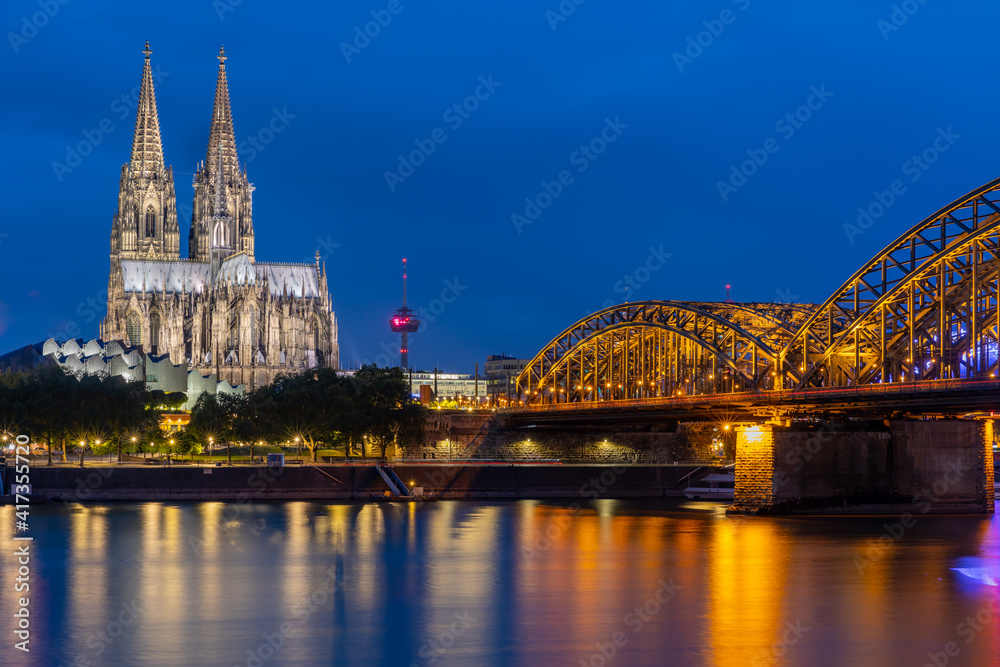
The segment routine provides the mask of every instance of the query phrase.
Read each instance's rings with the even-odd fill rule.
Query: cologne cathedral
[[[117,207],[111,231],[107,315],[100,327],[103,340],[122,339],[152,355],[168,355],[172,362],[250,389],[269,383],[278,375],[319,366],[338,368],[339,354],[337,324],[331,303],[324,263],[300,263],[256,262],[251,204],[253,188],[239,162],[227,82],[224,49],[219,56],[219,67],[206,158],[196,169],[188,258],[181,258],[173,169],[165,165],[147,41],[130,162],[122,167]]]

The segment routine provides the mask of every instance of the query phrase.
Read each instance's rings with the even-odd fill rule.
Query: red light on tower
[[[403,300],[402,307],[396,311],[390,321],[390,327],[393,332],[401,334],[401,365],[404,370],[408,369],[408,334],[417,332],[421,321],[413,316],[413,311],[407,307],[406,296],[406,282],[407,278],[406,269],[406,259],[403,257]]]

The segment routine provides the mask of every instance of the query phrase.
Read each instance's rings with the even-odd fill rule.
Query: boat
[[[735,468],[728,468],[718,472],[709,474],[691,483],[683,492],[688,499],[715,500],[733,500],[735,487]]]

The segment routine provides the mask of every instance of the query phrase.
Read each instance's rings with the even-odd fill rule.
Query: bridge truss
[[[610,307],[581,320],[563,332],[539,352],[517,379],[518,394],[535,403],[621,400],[694,394],[739,392],[774,388],[776,349],[787,343],[811,310],[798,305],[645,301]]]
[[[602,310],[568,327],[535,356],[516,381],[519,398],[529,404],[635,400],[662,397],[824,387],[855,387],[883,383],[996,378],[1000,370],[1000,182],[999,178],[944,207],[903,234],[858,271],[822,305],[648,301],[624,304]]]

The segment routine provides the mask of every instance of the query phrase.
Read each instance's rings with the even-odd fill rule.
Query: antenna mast
[[[419,328],[420,324],[420,320],[412,316],[413,311],[407,307],[407,279],[406,264],[407,260],[403,257],[403,300],[401,308],[396,311],[390,322],[390,327],[392,331],[401,334],[401,348],[400,352],[401,356],[400,361],[401,367],[405,370],[409,370],[408,357],[408,334],[416,332]]]

